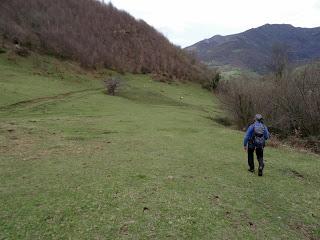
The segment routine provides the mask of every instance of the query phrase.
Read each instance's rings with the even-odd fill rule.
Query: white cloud
[[[174,43],[182,46],[186,46],[217,34],[223,35],[236,33],[268,23],[286,23],[301,27],[313,27],[320,26],[320,0],[305,0],[301,1],[297,0],[270,0],[266,1],[252,0],[204,0],[190,1],[168,0],[155,1],[149,0],[112,0],[112,3],[118,8],[125,10],[137,18],[143,19],[151,25],[158,29]]]

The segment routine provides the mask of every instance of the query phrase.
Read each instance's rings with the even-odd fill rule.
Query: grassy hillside
[[[266,148],[266,174],[261,178],[247,172],[246,157],[242,149],[242,133],[221,126],[209,119],[209,115],[216,117],[223,114],[218,108],[216,99],[196,85],[188,84],[164,84],[152,81],[145,75],[125,75],[126,83],[119,96],[113,97],[104,95],[100,81],[107,73],[86,73],[71,63],[44,57],[39,58],[34,56],[24,59],[7,60],[7,55],[1,54],[0,62],[0,239],[320,239],[320,189],[320,156],[297,152],[293,150]]]

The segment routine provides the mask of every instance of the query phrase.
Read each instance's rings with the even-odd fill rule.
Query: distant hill
[[[285,24],[267,24],[260,27],[248,30],[242,33],[225,36],[216,35],[209,39],[206,39],[186,48],[186,50],[192,52],[202,61],[210,65],[216,66],[231,65],[235,67],[239,67],[249,69],[258,72],[266,72],[268,63],[270,62],[272,47],[276,44],[282,44],[288,46],[288,53],[289,61],[293,63],[299,63],[320,58],[320,27],[314,28],[300,28]]]
[[[173,45],[159,32],[142,20],[137,20],[126,12],[118,10],[111,4],[107,4],[94,0],[17,0],[0,0],[0,43],[2,38],[19,44],[30,49],[61,57],[79,61],[84,67],[95,68],[103,67],[122,72],[143,73],[154,73],[165,79],[182,79],[194,81],[202,81],[209,78],[206,67],[193,59],[181,49]]]

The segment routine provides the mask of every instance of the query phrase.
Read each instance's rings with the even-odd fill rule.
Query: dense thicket
[[[278,134],[283,137],[293,136],[301,138],[312,138],[314,146],[320,153],[320,71],[320,64],[315,63],[291,72],[285,72],[285,74],[268,76],[261,79],[249,79],[245,78],[227,82],[224,82],[219,85],[219,94],[220,98],[229,111],[240,128],[246,127],[248,123],[252,122],[253,116],[257,113],[262,113],[266,119],[273,132]]]
[[[118,10],[110,4],[107,5],[95,0],[9,0],[0,0],[0,32],[3,38],[18,42],[22,45],[35,50],[39,50],[65,58],[70,58],[80,62],[83,66],[93,68],[104,67],[121,71],[126,71],[136,73],[155,73],[170,79],[176,78],[201,82],[209,80],[210,74],[204,66],[197,62],[182,50],[172,44],[160,33],[143,21],[135,19],[126,12]]]

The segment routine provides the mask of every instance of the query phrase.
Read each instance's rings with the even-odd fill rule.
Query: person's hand
[[[247,146],[244,146],[244,151],[248,152],[247,151]]]

